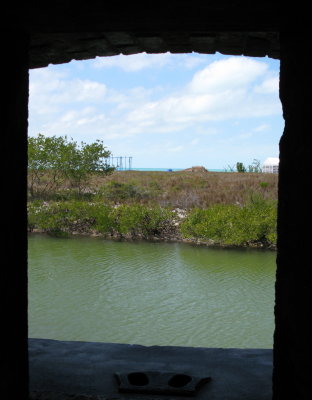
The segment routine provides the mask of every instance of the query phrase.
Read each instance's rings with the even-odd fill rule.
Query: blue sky
[[[114,156],[133,156],[133,168],[186,168],[197,165],[202,165],[209,169],[222,169],[235,165],[238,160],[249,166],[255,158],[262,162],[268,157],[279,157],[278,143],[284,127],[281,106],[278,95],[279,61],[267,58],[258,58],[195,54],[148,54],[143,53],[130,56],[99,57],[91,60],[77,61],[30,71],[29,136],[36,136],[39,132],[48,136],[66,136],[75,140],[91,143],[100,138]]]

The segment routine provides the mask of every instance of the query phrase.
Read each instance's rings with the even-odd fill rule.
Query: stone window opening
[[[134,386],[143,386],[148,385],[145,381],[145,380],[149,381],[148,380],[144,374],[146,373],[144,372],[133,372],[128,376],[130,376],[130,380],[133,380],[137,379],[139,383]],[[181,374],[178,373],[171,378],[170,382],[173,382],[172,385],[177,385],[175,382],[176,379],[178,383],[178,378],[175,378],[175,376],[180,377],[184,379],[185,381],[190,379],[189,375]],[[270,359],[270,355],[269,352],[263,352],[265,353],[261,355],[257,354],[256,357],[258,357],[258,360],[266,360],[266,362]],[[226,362],[227,358],[225,357],[222,362]],[[33,341],[32,346],[36,346],[35,341],[34,343]],[[251,353],[251,357],[256,355],[252,354]],[[143,381],[145,382],[144,385],[140,382],[144,382]],[[132,384],[132,381],[131,382],[129,381],[130,384]],[[246,356],[248,353],[247,351]],[[188,383],[184,384],[187,385],[187,384]]]
[[[255,4],[221,2],[218,6],[202,1],[191,7],[179,7],[174,3],[161,10],[156,4],[146,9],[136,3],[121,9],[118,4],[102,6],[101,2],[83,3],[67,1],[49,4],[17,6],[9,3],[4,5],[2,30],[5,38],[2,49],[6,57],[1,67],[4,76],[2,90],[4,101],[1,110],[2,114],[3,150],[9,171],[4,177],[4,186],[10,195],[4,215],[7,237],[4,243],[1,299],[3,304],[4,340],[1,356],[2,373],[1,388],[3,396],[26,399],[29,385],[27,343],[27,223],[26,204],[28,68],[34,68],[58,62],[66,62],[74,58],[92,58],[95,54],[110,55],[122,53],[129,54],[144,51],[203,51],[209,53],[217,50],[231,54],[262,55],[271,55],[281,60],[280,79],[280,97],[282,102],[285,127],[280,143],[278,231],[278,240],[274,346],[273,353],[273,399],[277,400],[289,398],[302,399],[311,399],[310,360],[311,337],[310,333],[311,267],[306,261],[309,257],[310,236],[302,234],[309,224],[310,208],[307,184],[311,179],[310,156],[310,102],[311,92],[309,15],[303,8],[273,5],[267,1]],[[262,393],[254,387],[255,393]]]

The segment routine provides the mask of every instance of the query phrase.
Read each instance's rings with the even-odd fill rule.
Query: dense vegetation
[[[181,224],[181,232],[186,237],[197,238],[223,244],[232,245],[260,244],[270,246],[276,245],[276,202],[263,200],[263,197],[253,196],[247,204],[243,206],[233,205],[225,205],[219,204],[212,206],[207,209],[194,209]]]
[[[260,173],[256,162],[248,170],[239,162],[237,166],[237,172],[225,173],[214,173],[200,169],[195,171],[163,172],[115,171],[109,165],[108,161],[110,154],[101,141],[91,144],[77,143],[64,137],[46,137],[39,134],[37,138],[29,138],[28,147],[29,162],[28,171],[28,221],[29,231],[40,230],[59,235],[65,235],[74,233],[87,234],[99,234],[112,237],[143,238],[155,238],[193,241],[225,245],[249,245],[274,246],[276,242],[276,217],[277,175]]]
[[[99,201],[93,202],[72,200],[57,202],[45,202],[37,201],[29,203],[28,216],[29,230],[40,229],[53,234],[62,235],[71,233],[92,234],[102,234],[106,236],[117,237],[145,238],[158,237],[168,239],[175,239],[186,238],[203,242],[225,245],[257,245],[274,246],[276,242],[276,202],[259,199],[249,201],[245,206],[218,204],[205,209],[194,208],[181,216],[181,210],[171,210],[158,205],[148,206],[137,204],[122,204],[118,206],[108,205]]]
[[[28,187],[31,198],[38,197],[42,197],[54,193],[66,183],[76,192],[80,194],[85,188],[91,173],[105,175],[109,173],[113,170],[109,165],[107,161],[110,153],[104,146],[102,141],[97,141],[91,144],[87,144],[83,142],[79,144],[71,139],[70,141],[66,137],[48,137],[40,134],[36,137],[29,137],[28,142]]]
[[[72,201],[52,202],[33,202],[29,204],[28,213],[28,224],[30,229],[40,228],[47,232],[57,235],[63,235],[69,233],[98,233],[108,236],[120,237],[147,238],[154,236],[161,236],[167,233],[171,233],[170,228],[174,215],[172,211],[158,206],[150,207],[139,205],[128,205],[124,204],[117,207],[106,205],[101,202]]]

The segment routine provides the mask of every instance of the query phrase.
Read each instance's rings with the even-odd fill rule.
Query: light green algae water
[[[273,348],[274,310],[275,252],[259,250],[216,249],[177,243],[121,242],[90,238],[73,238],[69,239],[53,238],[42,235],[30,235],[29,243],[29,337],[69,340],[129,343],[148,345],[164,345],[251,348]]]

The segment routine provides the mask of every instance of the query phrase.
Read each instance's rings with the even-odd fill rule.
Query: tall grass
[[[108,176],[90,176],[87,189],[79,195],[81,199],[101,201],[114,204],[131,204],[158,205],[165,207],[190,209],[195,207],[200,208],[206,208],[216,204],[245,204],[252,194],[258,194],[269,200],[277,200],[277,182],[278,178],[277,174],[245,173],[195,172],[178,171],[174,172],[142,171],[116,171]],[[67,200],[77,198],[78,194],[70,187],[69,182],[62,187],[50,194],[45,194],[44,200]],[[43,199],[40,193],[40,186],[36,190],[38,198]]]
[[[226,245],[249,245],[257,243],[267,246],[276,245],[276,235],[277,175],[256,173],[171,172],[145,171],[117,171],[109,176],[90,176],[88,188],[84,193],[77,193],[67,184],[50,194],[40,198],[40,187],[36,189],[38,199],[29,202],[28,217],[29,230],[39,229],[53,234],[62,235],[73,233],[93,233],[121,237],[145,238],[162,237],[186,238]],[[187,213],[179,218],[179,209],[183,209]]]

